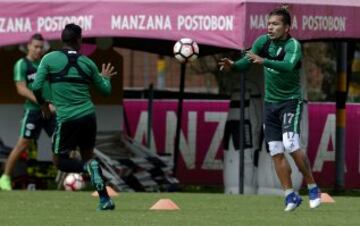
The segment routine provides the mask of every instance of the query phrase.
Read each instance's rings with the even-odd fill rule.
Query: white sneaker
[[[295,209],[298,205],[295,203],[289,203],[285,206],[287,207],[283,210],[286,212],[289,212]]]
[[[284,210],[286,212],[292,211],[298,207],[301,203],[302,201],[301,197],[296,194],[296,193],[293,192],[291,193],[290,194],[286,196],[285,201],[285,206],[286,206]]]
[[[320,189],[317,187],[315,187],[309,190],[309,204],[310,208],[315,208],[319,207],[321,203],[321,199],[320,194],[321,196]]]
[[[310,208],[315,208],[319,207],[321,203],[321,199],[319,198],[315,198],[317,199],[309,200],[309,204]]]

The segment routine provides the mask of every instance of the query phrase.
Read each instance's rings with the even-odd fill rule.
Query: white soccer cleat
[[[321,199],[319,198],[317,198],[313,200],[309,200],[309,204],[310,208],[315,208],[319,207],[321,203]]]
[[[309,190],[309,205],[311,209],[316,208],[320,206],[321,202],[321,198],[320,194],[321,196],[320,189],[317,187],[315,187]]]
[[[285,209],[284,210],[285,212],[289,212],[295,209],[295,207],[296,209],[298,205],[295,203],[290,203],[288,204],[287,204]]]
[[[286,206],[284,210],[285,212],[289,212],[294,210],[300,205],[302,201],[301,197],[296,194],[296,193],[293,192],[286,196],[285,201],[285,206]]]

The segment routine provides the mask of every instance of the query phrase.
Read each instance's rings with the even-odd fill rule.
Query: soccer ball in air
[[[81,174],[75,173],[69,173],[65,178],[63,184],[65,190],[68,191],[76,191],[81,189],[84,188],[85,184],[84,180]]]
[[[176,59],[182,63],[184,63],[192,61],[196,59],[198,59],[197,58],[199,54],[199,48],[197,43],[191,39],[189,38],[182,38],[176,42],[173,48],[173,52]]]

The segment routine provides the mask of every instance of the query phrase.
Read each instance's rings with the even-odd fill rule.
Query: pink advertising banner
[[[358,1],[358,6],[345,6],[345,2],[339,1],[339,5],[333,5],[326,1],[312,1],[312,3],[306,4],[305,1],[297,1],[297,4],[289,4],[289,9],[292,14],[292,20],[291,35],[300,40],[324,39],[335,38],[358,38],[360,34],[360,30],[355,28],[355,20],[360,20],[360,1]],[[277,3],[264,4],[261,8],[257,2],[253,2],[246,5],[245,33],[242,33],[245,47],[251,47],[251,43],[260,35],[267,32],[267,15],[270,10],[278,6]],[[340,4],[344,2],[344,6]],[[290,1],[283,1],[287,3]]]
[[[23,43],[27,41],[30,35],[36,32],[42,32],[47,39],[59,39],[61,31],[67,23],[75,23],[80,25],[83,29],[85,37],[128,37],[167,40],[176,40],[183,37],[188,37],[192,38],[201,44],[237,49],[248,48],[259,34],[266,32],[267,14],[272,8],[280,6],[284,1],[276,0],[225,0],[221,1],[209,0],[188,1],[168,0],[159,1],[151,0],[138,0],[134,1],[126,0],[54,0],[50,1],[38,0],[0,0],[0,46]],[[289,7],[293,15],[292,35],[301,40],[329,38],[356,38],[360,37],[360,31],[355,24],[360,20],[360,1],[352,0],[337,1],[333,0],[308,0],[302,1],[288,0]]]
[[[335,182],[335,158],[336,116],[336,109],[335,104],[325,103],[327,104],[313,103],[309,105],[309,142],[308,153],[314,174],[319,184],[328,187],[334,186]],[[345,169],[345,184],[347,188],[360,188],[360,115],[360,105],[356,104],[348,104],[346,108],[346,135],[345,160],[346,164]]]
[[[229,101],[193,101],[185,100],[183,107],[183,114],[180,141],[180,155],[178,164],[178,177],[182,183],[193,184],[222,184],[222,139],[228,108]],[[177,101],[167,101],[155,101],[153,104],[153,111],[151,148],[159,153],[173,153],[176,128],[176,118]],[[125,100],[124,105],[125,113],[130,126],[130,132],[132,137],[139,141],[145,142],[147,135],[147,102],[139,100]]]
[[[222,166],[223,150],[222,141],[229,105],[229,101],[216,101],[184,100],[182,125],[181,130],[179,166],[178,178],[182,184],[199,184],[218,185],[223,184],[222,173]],[[308,154],[314,174],[321,187],[333,187],[335,180],[335,129],[336,125],[335,112],[335,105],[331,103],[309,103],[309,139]],[[176,122],[176,113],[177,101],[164,100],[154,102],[153,107],[152,135],[151,148],[159,153],[173,153]],[[347,188],[360,188],[360,162],[359,158],[360,144],[360,105],[350,104],[347,107],[346,150],[346,168],[345,183]],[[134,139],[145,142],[147,137],[147,102],[143,100],[124,100],[124,107],[127,120],[130,127],[130,134]]]
[[[115,1],[71,1],[67,0],[38,1],[30,1],[0,2],[0,45],[14,44],[27,41],[29,35],[35,32],[41,32],[49,39],[59,39],[61,31],[67,23],[73,22],[80,25],[83,29],[85,37],[128,37],[167,40],[177,40],[184,37],[194,38],[199,43],[225,47],[238,48],[237,39],[240,31],[239,20],[234,11],[237,3],[233,1],[210,1],[205,3],[201,1],[130,1],[121,0]]]

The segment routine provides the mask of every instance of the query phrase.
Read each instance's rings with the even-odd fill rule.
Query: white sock
[[[312,190],[310,189],[314,188],[318,186],[315,184],[308,184],[307,186],[308,190]]]
[[[285,192],[285,197],[286,197],[290,194],[294,192],[294,189],[290,188],[292,189],[286,189]]]

